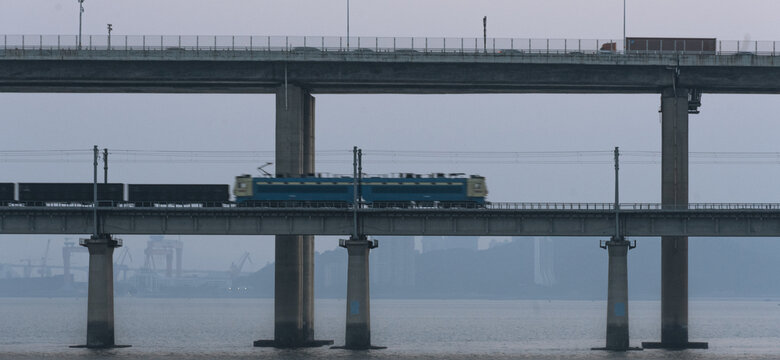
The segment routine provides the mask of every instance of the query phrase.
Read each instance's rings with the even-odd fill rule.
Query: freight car
[[[456,175],[435,174],[425,177],[415,174],[402,174],[396,177],[363,177],[359,190],[361,199],[370,206],[377,207],[398,206],[402,207],[413,206],[472,207],[484,206],[487,189],[484,177],[473,175],[467,178]],[[322,206],[347,206],[353,202],[354,188],[352,177],[308,177],[254,178],[249,175],[237,176],[234,188],[235,200],[239,206],[264,206],[287,205]]]
[[[97,183],[98,206],[119,206],[123,204],[131,204],[137,207],[146,206],[156,206],[164,204],[200,204],[204,206],[221,206],[229,201],[229,185],[154,184],[128,184],[128,198],[125,202],[125,185],[120,183],[111,183],[107,184]],[[94,184],[90,183],[19,183],[17,197],[15,183],[0,183],[0,206],[7,206],[12,204],[28,206],[66,205],[70,206],[91,205],[94,197]]]
[[[0,183],[0,206],[6,206],[10,203],[14,202],[15,198],[15,183]]]
[[[18,183],[19,189],[18,201],[26,205],[44,205],[48,203],[63,203],[87,205],[92,204],[94,197],[94,189],[92,183]],[[124,200],[124,185],[120,183],[111,183],[107,184],[98,184],[97,190],[98,202],[99,206],[111,206],[120,203]]]
[[[183,204],[200,204],[205,207],[220,207],[229,201],[229,186],[220,184],[128,184],[128,202],[133,203],[135,207],[151,206],[174,203]]]

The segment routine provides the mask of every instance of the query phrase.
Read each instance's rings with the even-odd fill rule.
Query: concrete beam
[[[196,208],[118,208],[101,210],[99,220],[105,231],[115,234],[138,235],[329,235],[344,236],[353,232],[352,215],[348,209],[321,209],[307,208],[277,209],[228,208],[221,209]],[[361,231],[367,235],[514,236],[591,236],[608,237],[614,234],[614,213],[607,210],[534,210],[375,209],[361,211]],[[780,210],[768,208],[764,210],[753,209],[711,210],[621,210],[621,227],[630,237],[671,236],[742,237],[780,237]],[[0,234],[88,234],[93,231],[91,210],[87,208],[35,208],[13,207],[0,209]]]
[[[94,59],[48,60],[0,59],[0,92],[157,93],[276,93],[286,81],[316,93],[626,93],[657,93],[674,85],[675,68],[680,69],[676,86],[700,89],[706,93],[780,93],[780,67],[764,61],[745,64],[737,61],[695,62],[685,65],[666,60],[637,62],[596,57],[592,60],[579,60],[575,57],[551,57],[525,62],[496,58],[491,61],[473,61],[463,58],[434,61],[439,57],[419,57],[425,59],[398,59],[394,61],[350,61],[338,58],[329,58],[325,61],[304,60],[292,61],[276,59],[240,60],[228,59],[192,60],[182,58],[130,60],[116,59],[104,60]]]

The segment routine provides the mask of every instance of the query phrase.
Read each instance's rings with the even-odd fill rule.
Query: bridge
[[[560,236],[609,237],[614,235],[616,213],[612,203],[491,203],[486,208],[458,209],[434,208],[363,208],[358,210],[360,234],[368,235],[413,236],[417,235],[460,236]],[[125,207],[99,208],[98,216],[99,232],[120,235],[324,235],[347,236],[353,232],[353,210],[349,208],[296,207],[246,208],[233,206],[221,208],[188,206],[183,204],[159,207]],[[618,217],[622,236],[638,237],[679,236],[780,237],[780,204],[693,204],[679,207],[656,204],[621,204]],[[89,235],[94,229],[92,208],[67,206],[0,207],[0,234],[66,234]]]
[[[80,49],[76,37],[61,35],[2,35],[0,51],[0,91],[27,92],[240,93],[276,93],[281,84],[296,84],[311,93],[594,93],[660,93],[663,89],[681,85],[707,93],[777,93],[780,76],[780,42],[742,41],[719,41],[715,52],[687,51],[685,41],[675,51],[599,51],[603,45],[613,43],[623,50],[623,40],[595,39],[496,39],[456,38],[373,38],[311,37],[231,36],[122,36],[91,35],[85,38]]]
[[[137,93],[270,93],[276,95],[276,176],[294,176],[315,173],[315,96],[319,93],[660,93],[662,171],[661,208],[620,210],[624,233],[633,236],[662,235],[662,287],[661,342],[647,345],[674,349],[707,346],[688,341],[688,235],[773,236],[778,232],[774,209],[693,209],[688,207],[688,115],[698,113],[703,93],[780,94],[780,60],[777,42],[718,41],[715,51],[689,51],[700,47],[684,42],[667,51],[627,51],[623,40],[528,39],[276,37],[250,36],[90,36],[82,38],[60,35],[3,35],[0,53],[0,92]],[[343,234],[348,221],[346,209],[153,209],[119,208],[100,210],[103,230],[124,233],[228,233],[276,233],[275,339],[255,342],[258,346],[297,347],[321,345],[313,331],[313,234]],[[361,209],[362,230],[370,234],[570,234],[606,236],[615,212],[611,209],[490,209],[480,210],[430,209]],[[90,284],[90,304],[96,304],[89,314],[88,346],[113,346],[113,300],[110,294],[111,253],[120,244],[105,232],[82,242],[90,251]],[[360,238],[344,242],[350,260],[348,302],[363,310],[347,316],[347,345],[365,348],[370,345],[367,275],[368,250],[377,245]],[[2,232],[83,232],[90,224],[84,209],[2,209]],[[626,350],[628,346],[627,290],[624,262],[629,244],[620,237],[609,241],[610,267],[610,300],[616,293],[623,303],[609,301],[607,348]]]

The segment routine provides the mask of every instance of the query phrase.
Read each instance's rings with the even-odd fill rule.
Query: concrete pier
[[[661,305],[662,309],[661,322],[661,342],[643,342],[644,348],[667,348],[671,349],[694,348],[707,348],[707,343],[692,343],[688,341],[688,238],[683,236],[661,236],[661,268],[662,274]],[[662,204],[670,208],[688,205],[688,144],[689,88],[666,88],[661,95],[662,129]]]
[[[273,340],[259,340],[254,342],[255,346],[286,348],[309,347],[333,344],[331,340],[314,340],[314,249],[314,236],[277,235],[275,243],[275,319]],[[277,176],[303,176],[314,173],[315,154],[314,137],[314,97],[305,89],[293,84],[284,84],[276,89],[276,160],[275,167]]]
[[[346,306],[346,326],[345,345],[339,348],[358,350],[375,349],[381,349],[385,347],[371,346],[370,324],[369,251],[378,246],[378,241],[368,241],[364,235],[356,239],[352,237],[348,240],[340,240],[340,246],[346,248],[348,252],[348,276]]]
[[[87,344],[73,347],[104,348],[127,347],[129,345],[116,345],[114,335],[113,266],[113,256],[114,248],[122,246],[121,240],[112,238],[108,233],[80,240],[80,245],[87,247],[89,252],[88,301],[87,330]]]
[[[630,242],[621,237],[613,237],[611,240],[606,242],[602,247],[608,250],[609,265],[608,266],[608,290],[607,313],[606,346],[602,348],[593,348],[593,350],[611,350],[615,351],[642,350],[639,348],[629,346],[629,312],[628,299],[627,254],[629,249],[633,248]]]

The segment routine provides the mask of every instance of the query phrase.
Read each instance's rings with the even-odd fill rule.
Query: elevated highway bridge
[[[281,84],[292,83],[312,93],[590,93],[660,93],[663,89],[678,86],[708,93],[780,93],[780,47],[777,42],[719,41],[716,52],[686,51],[684,44],[676,51],[599,51],[604,44],[617,43],[617,49],[623,49],[621,40],[575,39],[496,39],[432,38],[352,38],[351,42],[339,37],[199,36],[112,36],[86,36],[80,49],[75,37],[64,35],[0,35],[0,92],[193,93],[276,93]]]

